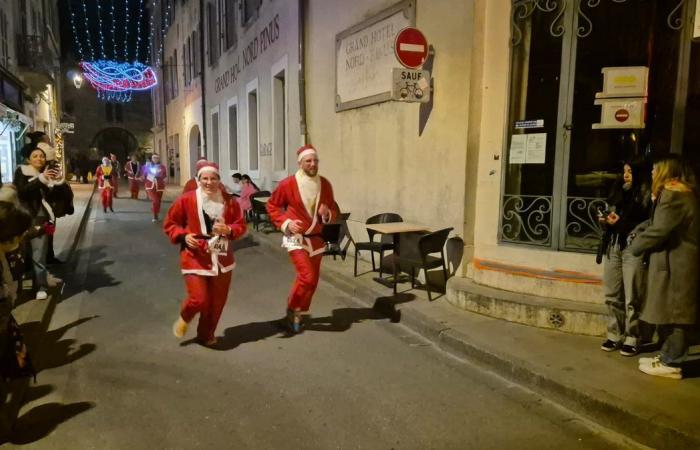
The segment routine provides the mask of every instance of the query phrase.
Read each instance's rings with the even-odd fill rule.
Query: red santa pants
[[[119,180],[118,176],[112,176],[111,179],[111,183],[113,188],[113,192],[112,195],[116,198],[118,193],[119,185]]]
[[[104,209],[111,208],[113,203],[112,196],[112,189],[108,187],[101,189],[101,200],[103,208]]]
[[[196,314],[200,314],[197,332],[197,337],[204,342],[212,340],[226,301],[232,276],[231,271],[213,276],[204,276],[192,274],[184,275],[188,296],[182,304],[180,313],[183,320],[189,323]]]
[[[129,186],[131,194],[131,198],[133,199],[137,199],[138,197],[140,187],[139,185],[139,181],[134,179],[129,179]]]
[[[155,218],[158,216],[161,208],[161,203],[163,192],[161,191],[147,190],[148,196],[152,203],[152,212]]]
[[[323,254],[319,254],[311,257],[308,252],[304,250],[294,250],[289,252],[290,258],[295,268],[297,275],[291,290],[288,300],[288,308],[292,310],[308,311],[314,294],[318,284],[320,273],[320,267]]]

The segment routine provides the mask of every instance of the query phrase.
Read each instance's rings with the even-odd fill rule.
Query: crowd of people
[[[599,211],[599,219],[605,230],[599,253],[604,261],[604,290],[609,312],[607,337],[601,346],[602,350],[609,352],[618,350],[622,356],[636,356],[644,344],[651,341],[655,329],[661,353],[653,357],[639,358],[639,370],[647,374],[675,379],[683,378],[682,365],[687,356],[693,329],[697,322],[699,260],[698,243],[700,236],[700,212],[698,202],[698,188],[693,171],[680,157],[669,155],[656,160],[651,169],[641,160],[624,162],[621,183],[615,187],[608,201],[608,211]]]

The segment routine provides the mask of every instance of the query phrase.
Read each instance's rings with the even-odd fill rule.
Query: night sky
[[[76,38],[81,42],[83,51],[83,60],[91,60],[88,42],[88,35],[96,59],[102,59],[102,54],[100,42],[98,8],[98,3],[101,7],[103,43],[106,59],[124,60],[125,44],[126,39],[128,50],[128,61],[134,61],[136,54],[138,21],[140,4],[145,5],[141,22],[141,44],[139,50],[139,61],[145,62],[147,58],[149,35],[150,14],[146,6],[151,1],[143,0],[58,0],[58,9],[60,17],[62,52],[62,58],[65,59],[70,52],[76,60],[80,59],[79,48]],[[70,9],[74,12],[77,36],[74,35],[70,19]],[[88,25],[86,29],[83,3],[87,6],[88,20]],[[112,4],[114,8],[114,21],[111,12]],[[114,23],[114,32],[111,30]]]

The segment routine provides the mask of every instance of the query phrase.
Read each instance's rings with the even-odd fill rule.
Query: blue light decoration
[[[91,11],[96,11],[98,32],[96,37],[97,41],[93,47],[90,23],[90,11],[85,0],[81,0],[83,17],[83,29],[86,37],[82,41],[78,35],[78,28],[75,23],[77,18],[73,11],[72,0],[68,0],[69,14],[79,56],[81,61],[79,65],[83,71],[83,75],[97,92],[98,98],[106,101],[117,102],[127,102],[131,100],[134,92],[149,90],[158,84],[155,70],[139,60],[139,49],[141,41],[141,22],[143,17],[144,1],[138,0],[139,6],[135,55],[131,62],[128,42],[129,36],[129,0],[124,0],[124,13],[125,21],[123,59],[118,61],[119,55],[116,40],[116,18],[114,0],[110,0],[107,10],[108,18],[103,13],[99,0]],[[112,60],[107,58],[104,44],[105,40],[104,26],[108,27],[112,43]],[[99,46],[101,59],[95,59],[95,47]],[[90,55],[83,55],[84,46],[85,43]],[[151,11],[150,23],[153,24],[153,11]],[[111,21],[110,25],[104,24],[107,20]],[[89,56],[89,61],[84,57]]]
[[[132,92],[148,90],[157,85],[157,77],[152,68],[140,62],[117,62],[109,60],[99,60],[92,62],[84,61],[80,63],[84,76],[98,92],[98,98],[110,101],[127,102],[131,100]]]

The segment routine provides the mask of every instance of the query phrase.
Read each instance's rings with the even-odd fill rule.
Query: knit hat
[[[309,145],[304,145],[297,150],[297,154],[298,156],[297,161],[300,162],[304,157],[312,154],[317,155],[317,151],[316,150],[313,146]]]
[[[212,172],[218,175],[219,175],[219,166],[215,163],[207,161],[203,161],[200,165],[199,161],[197,164],[197,175],[198,179],[204,172]]]

